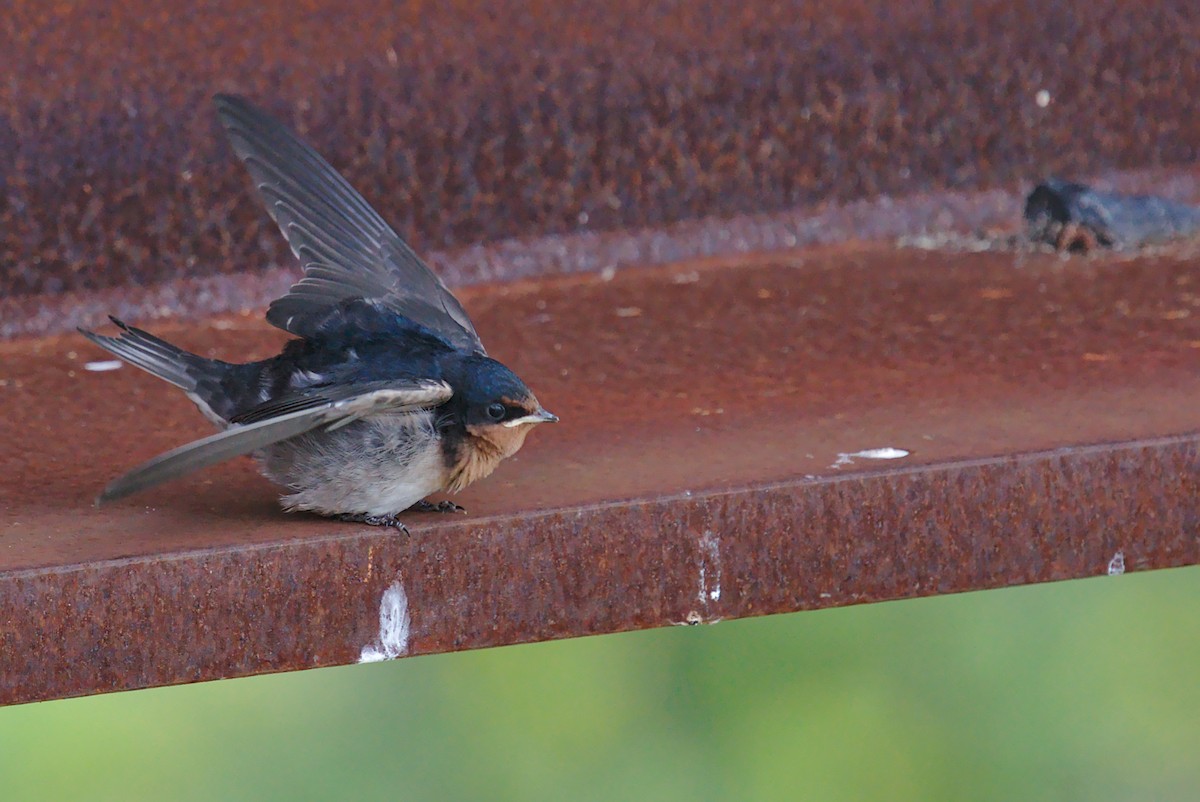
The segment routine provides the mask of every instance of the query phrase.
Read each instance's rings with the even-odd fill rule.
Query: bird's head
[[[520,449],[528,432],[537,424],[558,421],[557,417],[543,408],[532,392],[519,377],[501,363],[484,356],[472,356],[466,363],[461,385],[461,397],[465,407],[465,426],[467,433],[494,451],[501,458],[509,457]]]

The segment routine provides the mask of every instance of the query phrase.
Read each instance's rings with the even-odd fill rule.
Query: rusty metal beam
[[[1197,177],[1170,169],[1194,158],[1200,122],[1186,103],[1200,18],[1187,0],[1061,2],[762,4],[750,12],[715,3],[504,3],[489,17],[468,6],[366,2],[359,5],[217,2],[201,20],[147,13],[141,0],[100,14],[19,0],[0,23],[11,79],[0,86],[0,336],[44,334],[0,346],[0,704],[389,657],[1197,563],[1200,280],[1194,248],[1069,260],[1027,253],[941,254],[861,244],[865,240],[967,232],[1017,220],[1017,186],[1052,172],[1111,177],[1116,185],[1198,200]],[[434,260],[451,282],[524,281],[462,292],[492,351],[518,370],[565,420],[460,499],[469,517],[413,516],[413,537],[277,512],[271,487],[240,461],[104,510],[89,505],[97,489],[125,466],[206,431],[196,412],[167,387],[133,371],[89,372],[89,346],[61,332],[110,310],[134,318],[224,313],[199,323],[155,326],[186,346],[240,360],[268,354],[280,336],[237,309],[261,305],[293,276],[276,269],[284,250],[215,132],[206,101],[214,90],[248,91],[298,125],[422,250],[508,236],[564,235],[451,250]],[[908,455],[886,463],[853,454],[885,447]],[[671,229],[618,230],[677,221]]]
[[[655,225],[702,216],[785,210],[799,205],[950,189],[1006,188],[1053,173],[1081,176],[1112,169],[1186,164],[1196,157],[1200,118],[1186,99],[1200,93],[1200,15],[1193,0],[983,0],[957,4],[934,0],[839,0],[835,3],[636,0],[493,1],[483,14],[475,4],[320,0],[306,2],[213,0],[199,13],[164,14],[153,0],[135,0],[110,7],[9,0],[0,27],[5,76],[0,93],[0,294],[46,294],[254,270],[287,261],[285,250],[216,129],[209,100],[214,91],[246,91],[293,123],[422,251],[498,238]],[[456,283],[478,276],[464,263],[447,274]]]
[[[1200,562],[1200,359],[1200,265],[1168,254],[1063,260],[1053,255],[957,254],[847,246],[738,259],[471,289],[463,296],[492,352],[513,366],[565,422],[536,434],[518,457],[460,498],[468,517],[413,515],[411,539],[365,527],[281,514],[251,462],[236,462],[99,511],[89,501],[107,478],[144,457],[206,431],[200,417],[170,388],[130,369],[95,374],[84,366],[100,356],[72,335],[0,344],[0,702],[8,703],[417,654],[798,610]],[[225,316],[200,326],[164,325],[161,331],[193,349],[243,359],[268,352],[280,339],[255,317]],[[844,455],[884,447],[911,452],[891,462]],[[381,606],[392,622],[381,634]]]

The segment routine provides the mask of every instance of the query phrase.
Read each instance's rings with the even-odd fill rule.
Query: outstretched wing
[[[225,431],[182,446],[152,459],[109,484],[97,500],[98,504],[118,499],[197,470],[319,428],[334,429],[365,416],[385,412],[401,412],[434,407],[450,399],[453,390],[445,382],[424,380],[402,383],[393,382],[385,388],[367,389],[363,392],[334,400],[315,395],[306,396],[296,407],[272,417],[255,416],[253,422],[234,425]]]
[[[239,158],[245,163],[267,208],[304,268],[304,278],[271,304],[266,319],[275,326],[302,337],[312,336],[322,318],[336,305],[354,297],[375,300],[441,336],[453,346],[483,353],[484,349],[465,310],[443,283],[342,176],[287,127],[243,98],[226,94],[214,97],[220,119]]]

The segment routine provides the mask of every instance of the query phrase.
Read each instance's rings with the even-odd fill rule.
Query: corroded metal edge
[[[509,239],[425,254],[430,265],[453,286],[539,278],[558,275],[600,274],[694,260],[723,259],[816,246],[876,240],[885,241],[930,231],[961,233],[987,227],[1015,226],[1019,221],[1020,193],[989,191],[972,193],[943,192],[879,201],[859,201],[820,209],[801,207],[777,213],[704,218],[658,227]],[[103,324],[109,313],[125,319],[144,320],[169,317],[195,317],[264,308],[299,278],[299,268],[292,266],[180,279],[144,286],[124,286],[96,290],[32,296],[0,297],[0,338],[50,335]],[[1122,174],[1140,185],[1149,181],[1147,173]]]
[[[703,260],[721,262],[767,253],[781,253],[828,245],[857,247],[886,241],[921,248],[981,250],[996,246],[986,235],[1019,230],[1023,197],[1032,184],[1009,189],[970,192],[943,191],[815,206],[801,206],[777,212],[694,219],[666,225],[608,231],[506,239],[424,254],[437,273],[455,287],[568,275],[611,275],[621,271]],[[182,278],[145,285],[30,296],[0,297],[0,339],[51,335],[104,324],[109,314],[132,320],[199,317],[265,308],[299,277],[298,268],[292,264],[237,273]],[[1200,202],[1200,175],[1193,171],[1162,168],[1105,172],[1086,179],[1113,191],[1157,193],[1177,201]],[[1193,242],[1186,253],[1196,253]]]
[[[708,623],[751,616],[1200,563],[1200,434],[831,478],[801,480],[737,490],[465,521],[407,539],[379,532],[0,574],[0,608],[9,614],[0,627],[0,703],[7,704],[237,676],[688,623]]]

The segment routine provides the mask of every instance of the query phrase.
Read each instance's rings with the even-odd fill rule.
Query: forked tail
[[[118,337],[105,336],[80,328],[80,333],[105,350],[185,391],[207,417],[219,424],[226,422],[234,413],[231,396],[225,385],[239,369],[248,367],[209,359],[190,353],[151,334],[110,316],[110,320],[122,330]]]

